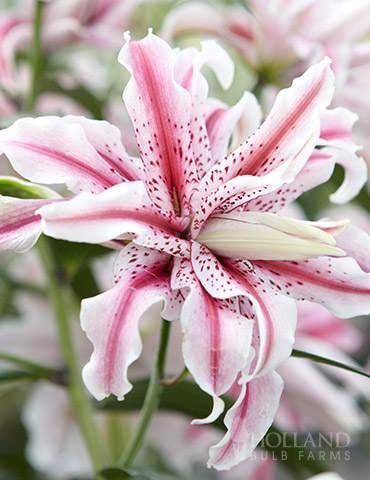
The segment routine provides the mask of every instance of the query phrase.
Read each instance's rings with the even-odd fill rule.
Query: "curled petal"
[[[131,72],[131,77],[124,91],[124,99],[129,113],[134,125],[146,173],[146,183],[149,194],[153,202],[158,208],[172,213],[178,208],[184,215],[191,211],[190,201],[194,188],[198,182],[195,165],[192,156],[191,141],[189,128],[191,120],[191,97],[188,91],[174,81],[174,67],[176,60],[176,55],[164,41],[150,32],[147,37],[140,41],[130,41],[128,35],[126,43],[119,54],[119,61]],[[177,201],[179,205],[174,207]]]
[[[63,118],[67,122],[71,124],[80,124],[83,128],[87,139],[97,152],[110,168],[112,172],[116,173],[123,181],[127,180],[132,181],[139,180],[143,180],[144,175],[141,163],[136,159],[132,159],[127,153],[121,141],[121,133],[118,128],[106,121],[100,120],[94,120],[88,119],[82,116],[75,116],[69,115]]]
[[[6,154],[15,170],[28,180],[48,184],[59,184],[64,183],[75,193],[85,190],[95,193],[101,192],[105,189],[122,181],[121,177],[107,164],[90,143],[82,126],[77,123],[70,123],[59,117],[46,116],[37,118],[23,118],[17,121],[10,127],[0,132],[0,149]]]
[[[214,398],[214,407],[210,416],[205,419],[193,421],[196,423],[208,423],[214,421],[222,412],[224,405],[222,400],[218,397],[226,392],[234,383],[239,372],[246,367],[250,352],[253,325],[253,321],[239,314],[233,303],[228,300],[215,299],[205,290],[197,278],[189,261],[176,259],[172,275],[172,288],[179,288],[189,290],[182,308],[181,321],[183,336],[183,356],[187,367],[200,387]]]
[[[153,250],[146,249],[130,244],[120,253],[116,267],[120,273],[119,277],[116,276],[116,286],[110,290],[95,297],[83,300],[81,307],[81,324],[94,346],[94,351],[89,363],[84,367],[83,378],[87,387],[94,397],[100,400],[112,394],[116,395],[120,401],[131,390],[132,386],[127,377],[128,367],[140,356],[142,345],[138,327],[139,320],[146,310],[155,303],[166,300],[171,297],[169,275],[163,271],[168,267],[170,256]]]
[[[330,103],[333,95],[333,75],[329,66],[330,60],[327,58],[319,64],[312,67],[302,76],[294,80],[290,88],[280,91],[269,115],[258,131],[229,156],[227,160],[214,167],[206,178],[210,181],[214,188],[238,175],[265,175],[297,154],[312,136],[321,114]],[[300,158],[299,162],[295,161],[303,167],[304,163]]]
[[[291,354],[297,317],[295,302],[285,296],[274,294],[267,284],[253,274],[253,270],[248,261],[228,260],[223,264],[205,247],[193,242],[192,247],[192,264],[197,277],[205,289],[212,297],[232,300],[232,297],[239,296],[241,303],[241,312],[245,317],[255,319],[255,329],[259,336],[259,344],[257,348],[256,362],[249,378],[267,373],[273,370]]]
[[[0,251],[14,251],[20,253],[24,253],[33,247],[42,232],[41,216],[35,213],[41,207],[49,204],[56,200],[45,200],[21,199],[9,197],[0,197]]]
[[[356,261],[349,257],[342,258],[320,257],[321,258],[292,261],[253,261],[255,273],[265,280],[273,289],[297,299],[303,299],[322,304],[338,317],[347,318],[370,313],[370,275],[361,270]]]
[[[213,467],[218,470],[227,470],[248,458],[266,433],[271,425],[278,408],[283,386],[282,378],[275,372],[273,372],[243,385],[240,395],[233,407],[226,414],[224,421],[228,431],[220,442],[210,448],[210,459],[207,466]]]
[[[147,196],[142,182],[127,182],[113,187],[98,195],[85,192],[66,203],[58,205],[52,205],[41,209],[37,212],[43,217],[44,230],[47,235],[71,241],[90,243],[102,243],[117,238],[134,238],[136,243],[168,252],[174,255],[186,255],[189,250],[189,246],[186,240],[174,236],[169,225],[169,221],[155,209]]]

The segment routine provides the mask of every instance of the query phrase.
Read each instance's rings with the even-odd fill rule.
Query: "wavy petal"
[[[82,126],[75,123],[71,124],[60,117],[47,116],[36,118],[23,118],[17,121],[10,127],[0,132],[0,148],[9,159],[14,169],[26,179],[40,183],[53,184],[59,184],[64,183],[75,193],[86,190],[94,193],[98,193],[122,181],[121,177],[107,164],[90,143]]]
[[[42,208],[37,212],[42,216],[45,233],[50,236],[70,241],[90,243],[102,243],[117,238],[135,239],[135,243],[168,252],[173,255],[188,256],[190,249],[187,240],[177,237],[173,234],[168,220],[155,209],[147,195],[143,182],[127,182],[113,187],[98,195],[85,192],[65,203],[52,205]]]
[[[232,135],[240,120],[242,124],[241,128],[242,132],[238,137],[244,139],[256,131],[260,124],[262,117],[262,112],[255,96],[249,92],[245,92],[239,101],[235,105],[231,107],[218,103],[211,109],[207,112],[206,126],[210,142],[212,163],[207,166],[206,171],[215,164],[223,160],[228,153],[228,149]]]
[[[252,337],[253,321],[241,315],[234,307],[232,302],[213,298],[202,286],[197,278],[189,261],[176,259],[172,275],[172,289],[190,289],[182,308],[181,321],[183,336],[183,355],[185,363],[198,385],[214,399],[214,407],[210,416],[202,420],[193,420],[196,424],[213,422],[223,412],[224,404],[218,397],[228,391],[235,381],[238,374],[247,364]]]
[[[370,313],[370,275],[361,270],[356,261],[349,257],[341,258],[321,257],[316,259],[289,261],[254,261],[253,265],[256,274],[262,278],[274,289],[281,293],[297,299],[303,299],[322,304],[338,317],[347,318]]]
[[[176,60],[176,54],[164,41],[149,32],[148,36],[141,41],[133,41],[127,40],[119,55],[119,61],[131,72],[131,77],[124,91],[124,99],[129,113],[134,125],[146,173],[146,182],[149,194],[154,204],[160,209],[173,213],[177,208],[184,214],[190,213],[191,209],[190,201],[193,191],[197,184],[196,168],[192,156],[190,131],[191,117],[191,97],[188,91],[174,81],[174,67]],[[175,206],[178,200],[179,206]]]
[[[21,199],[9,197],[0,197],[0,251],[12,251],[20,253],[24,253],[33,247],[42,232],[41,216],[35,213],[40,207],[50,204],[57,200],[45,200]]]
[[[241,299],[241,311],[243,315],[256,320],[256,330],[259,336],[259,341],[256,364],[251,375],[256,376],[265,374],[273,370],[291,354],[296,324],[296,306],[293,300],[273,292],[266,283],[254,275],[249,262],[237,260],[228,260],[223,264],[205,247],[193,242],[192,247],[192,264],[197,277],[205,289],[213,298],[228,299],[239,295]]]
[[[157,251],[143,248],[130,244],[122,250],[116,262],[116,286],[110,290],[95,297],[83,300],[81,307],[81,324],[94,346],[94,351],[89,363],[84,367],[83,378],[87,387],[94,397],[100,400],[112,394],[116,395],[120,401],[131,390],[132,386],[127,377],[127,369],[140,355],[142,348],[142,344],[138,328],[139,321],[144,312],[152,305],[161,301],[166,301],[171,295],[169,274],[164,271],[169,266],[170,257]]]
[[[235,465],[248,458],[266,433],[271,425],[278,408],[283,386],[282,378],[275,372],[256,379],[247,384],[243,385],[240,395],[233,407],[227,412],[224,421],[228,431],[221,441],[217,445],[210,447],[210,459],[207,465],[213,467],[218,470],[228,470]]]
[[[333,74],[329,67],[330,59],[326,59],[312,67],[302,76],[294,80],[290,88],[280,91],[269,115],[258,131],[248,140],[229,156],[227,160],[215,166],[207,177],[214,188],[238,175],[264,175],[270,172],[278,166],[285,163],[299,152],[311,136],[319,121],[320,115],[330,103],[333,95]],[[299,158],[298,164],[302,167],[305,163],[304,159]]]
[[[128,155],[122,143],[120,130],[115,126],[104,120],[94,120],[88,119],[82,116],[75,116],[69,115],[63,118],[67,122],[71,124],[80,124],[83,128],[87,139],[97,152],[108,165],[112,172],[116,173],[123,181],[127,180],[132,181],[144,179],[143,169],[140,161],[132,158]]]

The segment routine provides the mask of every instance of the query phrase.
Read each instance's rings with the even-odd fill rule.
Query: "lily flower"
[[[346,146],[348,129],[332,129],[331,139],[326,138],[326,124],[349,116],[346,110],[326,111],[333,94],[333,76],[327,59],[312,67],[289,88],[280,92],[267,120],[233,152],[227,153],[232,130],[245,109],[254,118],[261,119],[260,109],[253,95],[246,93],[235,107],[217,106],[210,115],[207,82],[199,69],[206,63],[212,67],[224,87],[230,86],[233,76],[233,64],[225,52],[213,41],[204,42],[200,53],[197,49],[172,50],[165,41],[150,33],[141,41],[131,41],[128,35],[118,59],[132,74],[124,92],[124,100],[134,126],[141,155],[140,159],[129,157],[122,144],[119,131],[107,122],[88,120],[82,117],[47,117],[22,119],[0,133],[0,146],[16,171],[31,181],[47,184],[63,183],[77,195],[71,199],[51,198],[45,186],[45,200],[2,199],[4,207],[0,236],[1,248],[25,250],[31,247],[42,230],[47,235],[65,240],[92,243],[109,243],[120,250],[114,268],[114,288],[82,302],[81,324],[94,346],[94,352],[83,372],[84,383],[99,401],[112,393],[122,400],[132,387],[127,374],[128,368],[140,355],[142,347],[138,326],[142,314],[153,304],[164,301],[162,316],[167,321],[180,320],[183,334],[183,357],[187,367],[200,387],[214,398],[214,408],[209,416],[194,423],[213,422],[225,408],[221,397],[239,377],[242,384],[240,396],[224,418],[228,431],[220,442],[211,448],[209,465],[221,470],[230,468],[248,457],[271,425],[278,406],[284,383],[274,369],[291,354],[296,322],[295,298],[304,298],[324,305],[338,316],[347,317],[370,312],[370,277],[335,242],[347,224],[342,221],[307,222],[278,216],[277,212],[302,194],[330,177],[339,153],[351,155]],[[336,201],[345,201],[358,193],[358,182],[349,166],[344,184],[336,194]],[[358,156],[360,182],[367,181]]]

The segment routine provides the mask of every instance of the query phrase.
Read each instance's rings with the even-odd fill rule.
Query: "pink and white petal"
[[[279,173],[275,175],[275,171],[273,174],[264,177],[245,175],[236,177],[219,186],[219,187],[206,197],[194,215],[191,226],[191,237],[195,239],[204,225],[207,219],[211,216],[214,211],[221,213],[231,211],[255,198],[259,197],[262,193],[267,194],[275,190],[284,183]],[[204,190],[207,191],[207,185]]]
[[[292,157],[269,173],[263,176],[245,175],[239,175],[224,183],[214,190],[205,199],[194,216],[191,231],[193,238],[196,238],[197,233],[202,227],[207,219],[213,212],[222,213],[226,213],[244,205],[261,194],[267,194],[276,190],[286,183],[292,182],[302,169],[311,155],[317,142],[319,131],[318,124],[309,139],[305,142],[300,150]],[[207,174],[202,180],[200,191],[207,192],[212,185],[214,178],[212,169],[209,178]],[[227,166],[225,172],[229,172]]]
[[[331,153],[327,152],[325,148],[319,150],[315,150],[306,164],[300,172],[291,183],[285,183],[271,193],[261,195],[253,199],[236,209],[239,211],[261,211],[275,213],[289,205],[304,193],[326,182],[331,176],[333,172],[335,164],[334,157]]]
[[[210,458],[207,466],[213,467],[217,470],[228,470],[249,457],[267,432],[272,423],[279,405],[280,398],[283,388],[283,383],[281,378],[275,371],[270,374],[257,378],[250,382],[243,385],[240,395],[233,407],[227,412],[224,421],[228,431],[220,442],[210,448]]]
[[[29,199],[21,199],[9,197],[0,197],[0,251],[12,251],[20,253],[24,253],[34,246],[42,232],[42,227],[41,216],[34,213],[41,207],[56,201],[57,200],[47,200],[41,199],[37,200]]]
[[[353,258],[348,257],[338,258],[324,256],[316,259],[289,261],[253,261],[253,267],[256,275],[262,278],[274,289],[281,293],[297,299],[302,299],[321,304],[341,319],[370,313],[370,274],[364,272]]]
[[[176,259],[172,274],[172,287],[190,289],[183,304],[181,315],[181,321],[183,336],[183,355],[185,363],[198,385],[214,399],[214,407],[212,413],[205,419],[192,421],[197,424],[213,422],[223,412],[224,402],[218,397],[228,391],[235,381],[240,371],[246,367],[249,357],[253,326],[253,321],[240,315],[238,311],[228,301],[213,298],[202,286],[197,278],[189,261]]]
[[[175,66],[175,79],[181,86],[188,90],[191,96],[192,104],[191,124],[190,127],[192,143],[193,158],[197,168],[197,174],[200,179],[210,167],[212,160],[210,142],[206,126],[205,111],[205,106],[209,90],[207,81],[201,72],[202,66],[206,64],[214,71],[220,83],[224,89],[229,88],[232,82],[234,74],[234,65],[231,59],[224,49],[212,40],[208,40],[201,43],[201,51],[191,48],[186,49],[179,52]]]
[[[212,162],[209,166],[209,169],[215,164],[223,160],[227,154],[229,145],[235,129],[239,126],[241,131],[237,134],[238,139],[232,142],[239,144],[239,139],[244,139],[256,131],[260,124],[262,117],[262,112],[255,96],[249,92],[245,92],[241,98],[234,106],[230,107],[219,103],[207,112],[206,123],[207,131],[210,141]]]
[[[343,167],[345,174],[344,180],[343,182],[336,192],[330,195],[330,199],[333,203],[340,204],[346,203],[356,197],[366,183],[368,176],[368,169],[365,160],[354,153],[348,152],[344,150],[333,150],[333,154],[335,158],[335,162]]]
[[[107,164],[123,181],[128,180],[128,181],[143,180],[144,176],[143,169],[140,161],[129,156],[125,149],[121,139],[121,133],[117,127],[104,120],[94,120],[88,119],[82,116],[75,116],[69,115],[63,118],[67,122],[72,124],[76,123],[81,125],[85,132],[87,139],[97,152]]]
[[[327,110],[323,111],[320,117],[320,144],[345,149],[353,153],[357,151],[359,148],[353,141],[351,137],[354,124],[358,121],[358,115],[345,108],[338,107],[332,110]]]
[[[349,225],[347,229],[340,233],[336,239],[337,246],[345,251],[346,251],[347,255],[354,258],[357,262],[363,271],[370,273],[370,235],[356,226],[354,225]]]
[[[10,127],[0,132],[0,148],[9,159],[14,169],[26,179],[40,183],[55,184],[65,183],[73,192],[78,193],[83,190],[98,193],[111,186],[121,182],[121,177],[114,172],[99,155],[88,140],[82,126],[75,123],[71,124],[59,117],[48,116],[36,118],[23,118],[17,121]]]
[[[237,296],[244,297],[245,308],[241,307],[241,315],[255,319],[255,327],[259,337],[257,360],[251,376],[260,376],[273,370],[290,355],[294,341],[294,336],[297,315],[295,301],[275,292],[262,280],[254,275],[249,262],[234,260],[227,260],[223,265],[204,245],[192,242],[192,264],[194,271],[204,288],[213,298],[226,299]]]
[[[150,33],[141,41],[130,41],[128,36],[126,42],[119,55],[119,61],[131,72],[131,77],[124,91],[124,98],[128,111],[133,122],[145,170],[147,174],[146,181],[148,192],[154,204],[160,209],[170,212],[174,212],[173,199],[177,196],[182,214],[187,214],[193,211],[189,201],[198,182],[195,165],[193,161],[189,127],[191,120],[191,98],[188,91],[174,81],[174,67],[176,60],[176,54],[163,40]]]
[[[248,295],[241,299],[241,313],[246,315],[251,313],[255,319],[256,337],[257,342],[254,346],[256,353],[255,363],[253,364],[253,368],[249,375],[241,380],[241,382],[249,381],[251,378],[261,376],[273,371],[290,356],[294,343],[297,320],[297,313],[296,302],[292,299],[277,292],[272,290],[265,282],[253,274],[251,266],[249,262],[238,260],[228,261],[229,269],[233,268],[234,277],[237,272],[242,275],[244,287]]]
[[[45,234],[53,237],[70,241],[90,243],[101,243],[116,239],[134,239],[138,244],[167,252],[174,255],[189,256],[190,248],[187,240],[174,236],[166,218],[159,213],[153,206],[146,193],[143,182],[127,182],[115,186],[97,195],[85,192],[66,203],[58,205],[54,204],[41,209],[37,212],[42,216]]]
[[[117,285],[110,290],[95,297],[83,300],[81,307],[81,324],[94,346],[94,351],[88,364],[84,367],[83,378],[87,387],[94,397],[100,400],[112,394],[116,395],[119,400],[123,400],[125,395],[131,390],[132,386],[128,379],[127,374],[128,367],[141,355],[142,345],[138,327],[140,318],[150,306],[161,301],[165,301],[171,295],[169,275],[163,271],[169,266],[170,257],[157,251],[143,248],[130,244],[122,250],[117,260],[116,269],[120,273],[116,279]]]
[[[294,158],[311,137],[319,121],[321,114],[330,103],[333,95],[333,84],[334,78],[329,66],[330,61],[327,57],[320,63],[310,68],[300,77],[295,79],[290,88],[280,91],[269,115],[258,131],[235,151],[229,155],[228,159],[213,168],[208,176],[213,188],[238,175],[265,175],[292,158]]]

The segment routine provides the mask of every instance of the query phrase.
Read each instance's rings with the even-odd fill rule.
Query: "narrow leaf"
[[[363,370],[359,368],[346,364],[324,357],[318,355],[303,351],[294,349],[291,355],[298,358],[305,358],[313,361],[319,363],[339,368],[350,371],[357,374],[370,378],[370,374]]]

